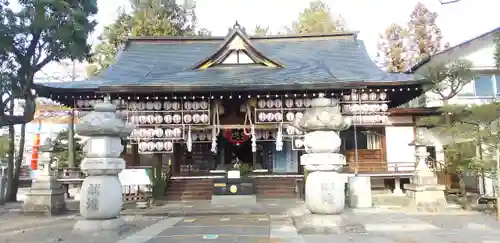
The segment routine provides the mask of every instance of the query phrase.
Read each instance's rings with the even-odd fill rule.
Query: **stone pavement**
[[[12,210],[6,213],[0,214],[0,242],[17,243],[31,242],[112,243],[208,242],[277,243],[294,242],[301,243],[344,243],[351,242],[362,243],[366,242],[377,243],[500,243],[500,223],[496,222],[494,217],[479,213],[454,210],[438,213],[412,213],[399,209],[377,208],[350,210],[345,211],[346,216],[364,225],[366,232],[336,235],[298,235],[287,209],[300,206],[301,202],[293,200],[266,200],[253,207],[229,205],[222,207],[213,206],[206,202],[173,203],[147,210],[124,210],[124,217],[131,225],[118,232],[86,236],[70,231],[78,216],[70,215],[51,218],[42,217],[24,216]]]

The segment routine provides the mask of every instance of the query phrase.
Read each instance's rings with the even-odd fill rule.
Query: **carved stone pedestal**
[[[50,140],[40,147],[42,154],[40,162],[43,167],[43,171],[33,180],[32,185],[29,191],[26,195],[23,206],[23,212],[26,213],[43,214],[51,216],[66,212],[65,191],[61,188],[61,184],[58,182],[56,177],[52,175],[50,168],[51,160],[51,152]]]
[[[312,108],[308,108],[302,117],[293,121],[293,126],[305,133],[304,146],[307,153],[301,156],[301,165],[309,172],[305,184],[305,202],[310,212],[314,214],[339,214],[345,208],[345,189],[346,177],[337,171],[346,163],[345,157],[338,153],[341,143],[338,133],[340,131],[346,129],[350,126],[350,120],[346,119],[342,116],[337,101],[326,98],[321,93],[318,98],[312,100],[311,104]]]
[[[106,99],[103,103],[97,104],[94,111],[81,119],[81,123],[76,125],[76,132],[81,135],[90,137],[85,146],[84,150],[86,157],[82,162],[81,169],[87,176],[84,180],[82,185],[80,199],[80,213],[83,218],[74,225],[74,230],[86,232],[97,232],[119,228],[126,223],[120,218],[119,218],[123,202],[122,191],[122,187],[117,174],[126,167],[124,159],[119,157],[123,149],[120,137],[125,137],[132,131],[133,126],[116,117],[116,106],[112,104]]]
[[[439,185],[435,173],[428,168],[426,164],[426,159],[429,154],[427,152],[425,143],[422,139],[421,134],[411,145],[415,146],[416,152],[417,166],[410,184],[405,184],[404,187],[406,191],[406,195],[413,199],[408,207],[417,211],[432,212],[441,211],[447,209],[447,203],[444,192],[446,186],[442,185]]]

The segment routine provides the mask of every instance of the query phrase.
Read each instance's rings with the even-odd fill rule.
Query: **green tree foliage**
[[[380,35],[378,45],[379,52],[378,50],[377,56],[382,59],[380,64],[386,68],[388,72],[394,72],[394,73],[406,71],[408,67],[408,63],[405,56],[407,51],[407,47],[405,45],[406,30],[401,26],[396,24],[393,24],[385,30],[383,34]]]
[[[54,158],[58,160],[58,165],[60,168],[64,167],[68,167],[69,148],[68,145],[69,144],[68,131],[66,130],[61,130],[56,136],[54,140],[52,140],[52,144],[54,151]],[[83,150],[83,145],[80,137],[74,137],[75,147],[75,166],[79,166],[80,163],[84,157]]]
[[[473,64],[472,62],[464,59],[460,59],[448,64],[443,63],[434,65],[423,69],[423,71],[421,72],[426,79],[432,82],[431,92],[437,95],[444,105],[448,104],[448,100],[449,100],[458,94],[463,88],[466,85],[470,82],[475,79],[475,72],[472,70]]]
[[[331,13],[330,9],[326,3],[320,0],[313,0],[309,5],[309,7],[305,8],[300,14],[298,20],[292,23],[292,27],[288,29],[289,34],[303,34],[324,33],[328,33],[345,31],[346,27],[343,18],[339,15],[335,15]]]
[[[265,26],[257,25],[254,30],[254,35],[259,36],[266,36],[270,34],[269,30],[269,26]]]
[[[133,9],[132,13],[127,13],[124,11],[120,11],[115,22],[110,25],[105,27],[103,32],[99,38],[100,42],[95,48],[91,64],[87,69],[88,76],[95,76],[102,70],[107,68],[114,62],[120,48],[125,44],[128,37],[147,36],[195,36],[193,35],[208,36],[212,33],[205,29],[196,30],[196,16],[193,9],[189,10],[178,5],[174,1],[166,0],[135,0],[131,2]]]
[[[51,62],[66,59],[80,60],[89,57],[90,46],[87,44],[87,40],[96,23],[89,19],[97,13],[96,0],[16,0],[16,10],[12,9],[8,0],[0,0],[0,16],[1,20],[0,27],[0,59],[2,66],[0,73],[3,97],[9,96],[0,103],[0,126],[12,124],[22,124],[32,120],[35,112],[35,100],[31,91],[35,74]],[[6,112],[9,102],[15,98],[22,98],[26,100],[25,108],[23,114],[11,116]]]
[[[496,68],[500,68],[500,35],[497,35],[495,39],[495,40],[494,44],[495,42],[494,57],[493,55],[495,62],[495,66]]]

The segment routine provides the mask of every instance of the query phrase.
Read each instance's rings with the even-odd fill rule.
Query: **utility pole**
[[[70,168],[74,168],[75,166],[75,153],[76,153],[75,149],[74,128],[75,116],[74,99],[73,102],[71,109],[70,116],[70,120],[68,126],[68,167]],[[72,69],[71,82],[74,82],[76,78],[76,64],[74,60],[72,60]]]

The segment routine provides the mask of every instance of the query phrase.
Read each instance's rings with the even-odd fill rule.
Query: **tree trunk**
[[[23,159],[24,155],[25,137],[26,128],[26,124],[22,124],[21,127],[21,131],[17,156],[16,155],[14,166],[12,187],[7,196],[8,200],[13,202],[17,201],[17,195],[19,187],[19,182],[22,164]]]
[[[471,206],[468,200],[467,195],[466,186],[464,178],[464,172],[457,173],[457,175],[459,180],[460,194],[461,199],[463,202],[463,206],[465,210],[470,210],[471,208]]]
[[[9,197],[12,193],[14,185],[14,163],[15,157],[14,159],[15,153],[15,134],[14,125],[9,125],[9,143],[8,160],[7,181],[6,196],[5,201],[7,202],[11,202],[16,200],[16,198],[13,199]]]

